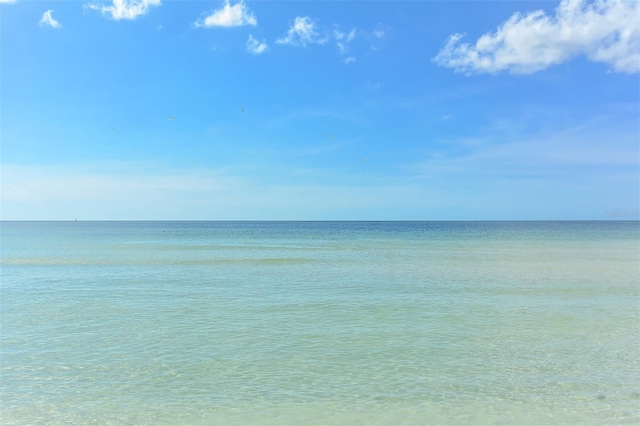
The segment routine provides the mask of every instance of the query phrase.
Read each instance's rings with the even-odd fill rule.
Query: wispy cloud
[[[482,35],[474,44],[460,43],[463,33],[450,36],[446,44],[433,60],[439,65],[465,73],[497,73],[503,71],[519,74],[530,74],[567,61],[576,56],[585,55],[589,60],[609,64],[615,72],[632,73],[640,72],[640,1],[601,0],[591,3],[584,0],[563,0],[557,8],[553,17],[540,10],[525,14],[515,13],[494,32]]]
[[[360,30],[360,33],[369,43],[371,50],[379,50],[385,47],[387,43],[387,36],[390,31],[389,27],[379,23],[373,31]]]
[[[11,4],[16,2],[16,0],[0,0],[0,4]]]
[[[325,36],[321,36],[318,30],[316,23],[311,20],[311,18],[305,16],[303,17],[296,17],[292,25],[287,32],[285,36],[278,38],[275,43],[279,44],[297,46],[305,46],[308,44],[325,44],[329,39]]]
[[[62,27],[62,25],[52,17],[53,10],[48,10],[43,13],[43,14],[39,22],[40,27],[41,26],[49,26],[55,29],[63,28]]]
[[[106,5],[97,3],[85,4],[84,7],[90,9],[99,11],[103,14],[115,20],[123,20],[121,19],[133,20],[142,15],[146,14],[152,6],[160,6],[162,0],[112,0],[111,5]]]
[[[356,29],[354,28],[348,33],[341,32],[338,28],[334,28],[333,33],[333,37],[336,41],[336,45],[340,53],[346,53],[348,50],[349,44],[353,41],[356,36]]]
[[[288,126],[293,122],[304,120],[317,120],[325,122],[331,121],[340,122],[349,122],[360,125],[364,124],[362,109],[358,106],[345,106],[340,107],[328,106],[297,107],[282,115],[275,117],[268,121],[268,125],[283,126]]]
[[[454,176],[476,178],[480,179],[487,176],[497,176],[516,179],[534,176],[547,178],[562,176],[573,180],[606,179],[610,175],[624,176],[637,182],[640,149],[637,143],[637,121],[629,124],[628,119],[611,114],[563,123],[549,123],[550,127],[532,133],[529,126],[523,123],[515,124],[513,120],[495,121],[490,127],[474,130],[474,136],[438,140],[426,154],[427,159],[419,164],[420,173],[444,178]],[[539,111],[533,113],[527,120],[539,122],[553,115],[554,111]]]
[[[298,16],[294,20],[291,26],[284,35],[276,40],[276,44],[304,47],[315,44],[318,45],[325,45],[329,43],[335,43],[338,53],[345,55],[349,52],[351,44],[355,39],[361,37],[369,41],[373,50],[379,49],[384,43],[386,31],[380,24],[377,29],[371,32],[360,30],[353,28],[347,31],[342,31],[336,23],[329,27],[320,25],[317,21],[307,16]],[[351,56],[343,60],[346,65],[355,61],[355,57]]]
[[[332,169],[312,169],[286,168],[275,175],[247,175],[246,170],[237,171],[169,169],[162,167],[112,167],[108,165],[45,166],[29,165],[3,165],[0,192],[3,220],[159,220],[383,220],[447,219],[452,220],[491,219],[514,219],[602,218],[603,209],[618,206],[637,209],[637,197],[629,196],[630,191],[637,190],[637,178],[632,173],[595,175],[590,179],[568,177],[561,180],[522,176],[485,176],[475,172],[469,177],[456,178],[456,171],[444,164],[424,164],[423,173],[417,176],[393,177],[355,172],[345,174]],[[594,198],[594,184],[604,197]]]
[[[256,39],[250,34],[246,46],[246,48],[249,53],[256,54],[260,54],[265,52],[268,48],[268,46],[264,40],[261,43],[260,41]]]
[[[309,182],[300,179],[299,170],[289,169],[279,172],[280,176],[296,176],[298,180],[271,178],[224,173],[219,170],[154,170],[133,165],[111,169],[105,165],[89,166],[50,166],[4,165],[2,170],[3,184],[0,190],[0,198],[3,206],[2,219],[83,219],[147,219],[179,219],[186,220],[209,219],[307,219],[328,218],[339,219],[359,208],[366,209],[374,218],[375,212],[369,212],[369,207],[383,208],[388,204],[396,206],[399,212],[408,204],[433,202],[433,197],[415,197],[415,187],[408,191],[406,181],[395,185],[385,182],[376,185],[364,183],[359,174],[340,184],[333,183],[335,170],[316,170]]]
[[[222,8],[216,10],[209,15],[202,18],[195,22],[194,26],[207,28],[214,27],[223,27],[252,26],[257,25],[257,20],[252,12],[247,7],[245,3],[241,1],[233,5],[227,0]]]

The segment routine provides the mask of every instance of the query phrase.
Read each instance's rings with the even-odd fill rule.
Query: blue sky
[[[640,101],[640,10],[637,1],[452,2],[352,1],[204,1],[118,0],[110,2],[0,0],[1,216],[2,220],[413,220],[606,219],[605,211],[639,209]]]

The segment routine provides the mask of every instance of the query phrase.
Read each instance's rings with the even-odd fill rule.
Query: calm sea
[[[0,227],[1,261],[0,422],[4,425],[64,424],[165,425],[273,424],[362,425],[479,425],[640,424],[640,222],[1,222]]]

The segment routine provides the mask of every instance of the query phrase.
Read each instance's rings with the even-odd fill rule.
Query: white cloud
[[[463,33],[450,36],[446,44],[433,60],[439,65],[469,74],[474,73],[496,73],[502,71],[523,74],[530,74],[567,61],[578,55],[584,55],[591,61],[608,63],[615,72],[634,73],[640,72],[640,1],[600,0],[590,3],[583,0],[563,0],[557,8],[553,17],[540,10],[525,14],[515,13],[493,33],[485,33],[474,44],[460,43]]]
[[[357,60],[353,57],[347,57],[343,62],[347,65],[356,61]]]
[[[261,42],[256,39],[250,34],[247,43],[246,47],[248,52],[255,54],[260,54],[264,52],[268,49],[268,47],[264,40]]]
[[[327,36],[321,37],[314,22],[310,18],[305,16],[306,17],[296,17],[293,24],[285,36],[277,39],[275,43],[280,44],[296,46],[300,45],[304,47],[308,44],[325,44],[328,40]]]
[[[321,28],[309,17],[305,16],[303,17],[296,17],[293,24],[289,29],[285,35],[277,39],[276,43],[280,44],[305,47],[308,44],[325,44],[330,41],[335,41],[339,53],[344,54],[348,51],[350,43],[355,39],[358,31],[354,28],[347,32],[342,32],[335,24],[333,29]]]
[[[154,6],[158,6],[161,4],[161,0],[112,0],[112,4],[107,6],[95,3],[91,4],[86,4],[85,7],[91,9],[99,11],[115,20],[127,19],[131,20],[135,19],[139,16],[147,13],[150,7]]]
[[[40,26],[44,26],[47,25],[53,28],[58,29],[62,27],[62,25],[52,17],[52,14],[53,10],[47,10],[47,11],[43,13],[41,20],[39,22]]]
[[[342,53],[346,53],[349,45],[356,35],[356,28],[352,29],[349,33],[342,33],[339,29],[335,28],[333,32],[333,36],[336,41],[336,44],[341,54]]]
[[[0,4],[11,4],[16,2],[16,0],[0,0]]]
[[[254,15],[247,7],[243,1],[241,1],[233,5],[227,0],[222,8],[216,10],[211,14],[195,22],[195,27],[227,27],[244,26],[246,25],[253,26],[257,25],[257,21]]]

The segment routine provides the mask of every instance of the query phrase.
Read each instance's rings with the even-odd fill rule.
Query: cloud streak
[[[41,26],[50,26],[51,28],[58,29],[62,28],[62,25],[52,17],[53,10],[48,10],[43,13],[43,14],[39,22],[40,27]]]
[[[312,219],[333,214],[338,219],[355,209],[374,207],[384,208],[390,199],[397,205],[427,204],[426,197],[408,197],[406,193],[413,191],[404,185],[387,182],[375,185],[363,185],[361,178],[344,184],[291,182],[286,184],[248,177],[229,176],[213,170],[173,170],[160,173],[148,170],[134,171],[126,167],[115,171],[103,168],[48,166],[4,165],[2,170],[3,184],[0,190],[4,220],[19,219],[80,219],[84,220],[153,219],[178,219],[187,220],[210,219],[230,220],[283,219]],[[317,171],[334,176],[329,171]]]
[[[216,10],[209,15],[195,22],[195,26],[200,28],[223,27],[253,26],[257,26],[257,20],[252,12],[247,7],[245,3],[241,1],[233,5],[227,0],[222,8]]]
[[[333,36],[336,41],[336,45],[340,53],[347,53],[349,45],[353,40],[356,36],[356,28],[352,29],[349,33],[342,33],[339,29],[335,28],[333,32]]]
[[[338,52],[343,55],[349,51],[349,47],[351,43],[356,37],[358,33],[355,27],[348,32],[342,32],[336,24],[332,29],[322,28],[313,20],[307,16],[299,16],[295,18],[293,23],[287,31],[287,33],[276,40],[276,44],[304,47],[314,44],[320,45],[324,45],[330,42],[335,42]],[[343,60],[343,63],[348,64],[355,62],[355,57],[349,56]]]
[[[424,164],[422,176],[396,178],[355,173],[351,177],[341,176],[340,183],[330,180],[336,175],[334,170],[285,170],[279,175],[290,176],[285,181],[245,176],[234,176],[214,170],[151,170],[134,166],[113,168],[108,165],[63,166],[7,165],[2,166],[3,185],[0,189],[3,220],[151,220],[415,220],[439,219],[458,220],[517,218],[541,219],[574,218],[601,218],[603,209],[634,198],[629,196],[630,190],[637,189],[637,176],[632,173],[590,175],[590,180],[568,176],[560,181],[542,176],[484,175],[474,170],[472,180],[465,176],[456,177],[455,167],[467,169],[480,164],[480,159],[469,159],[462,164],[432,163]],[[595,184],[606,194],[605,200],[592,198]],[[627,205],[637,209],[637,197]],[[541,212],[540,203],[548,206]],[[309,179],[304,178],[305,173],[312,173]],[[617,185],[610,185],[612,177]]]
[[[585,55],[590,61],[607,63],[614,72],[629,73],[640,73],[640,1],[600,0],[590,3],[584,0],[563,0],[550,17],[542,10],[525,13],[515,13],[494,32],[484,34],[474,44],[462,43],[463,34],[453,34],[433,60],[439,65],[467,74],[509,72],[515,74],[531,74],[567,61],[577,56]]]
[[[582,118],[577,121],[554,125],[549,128],[531,133],[526,127],[509,120],[497,122],[487,128],[474,130],[474,136],[438,140],[426,153],[426,160],[416,165],[420,175],[443,180],[456,178],[482,181],[487,178],[519,179],[532,177],[548,179],[551,183],[560,184],[566,181],[582,182],[589,181],[606,182],[616,176],[623,177],[628,181],[638,183],[638,175],[640,148],[637,143],[637,122],[629,123],[627,119],[616,114]],[[531,121],[539,122],[551,115],[557,115],[557,111],[548,111],[532,112]]]

